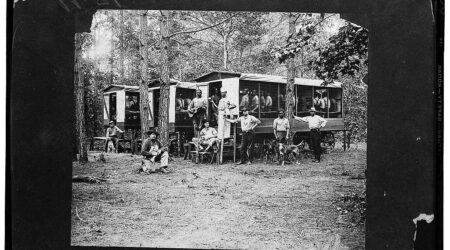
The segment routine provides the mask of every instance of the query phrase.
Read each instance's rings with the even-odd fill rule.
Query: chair
[[[189,151],[188,149],[189,154],[189,158],[192,159],[192,162],[195,162],[197,165],[199,161],[199,150],[196,143],[192,142],[189,142]]]

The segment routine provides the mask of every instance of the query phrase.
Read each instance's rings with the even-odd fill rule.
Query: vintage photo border
[[[340,13],[343,18],[369,28],[369,45],[368,142],[366,249],[390,248],[395,249],[413,248],[414,244],[413,237],[416,232],[416,249],[442,248],[442,209],[443,161],[442,157],[443,35],[443,2],[396,0],[361,1],[355,0],[287,1],[253,0],[127,0],[122,7],[126,9],[135,8],[184,10],[286,11],[322,13]],[[6,219],[6,248],[54,248],[58,249],[79,248],[70,246],[72,169],[72,124],[74,120],[73,86],[73,31],[89,29],[90,22],[85,22],[94,12],[81,10],[67,11],[59,4],[64,1],[40,0],[8,1],[8,17],[7,118]],[[416,228],[412,220],[421,214],[434,215],[434,220],[430,223],[419,221]]]

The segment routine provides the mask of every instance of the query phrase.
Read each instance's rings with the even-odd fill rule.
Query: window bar
[[[261,93],[260,82],[257,82],[258,86],[258,117],[260,120],[261,116]]]
[[[277,113],[279,109],[280,111],[280,83],[278,83],[277,86]]]
[[[327,108],[327,118],[330,118],[329,113],[329,107],[330,109],[329,105],[330,101],[329,97],[330,95],[329,91],[332,89],[328,88],[327,89],[327,102],[325,104]]]

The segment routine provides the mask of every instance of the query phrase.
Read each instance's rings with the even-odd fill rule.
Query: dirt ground
[[[336,148],[332,153],[324,155],[321,164],[311,163],[311,159],[303,159],[301,163],[282,166],[257,162],[251,165],[235,166],[230,162],[222,165],[196,164],[176,158],[170,165],[168,174],[143,174],[136,171],[140,166],[141,157],[128,154],[105,154],[106,162],[98,161],[99,152],[89,152],[90,163],[82,165],[74,163],[73,174],[106,177],[109,181],[98,183],[73,183],[72,206],[72,245],[97,246],[164,247],[247,249],[364,249],[365,233],[364,217],[365,213],[365,182],[366,152],[364,146],[344,151]]]

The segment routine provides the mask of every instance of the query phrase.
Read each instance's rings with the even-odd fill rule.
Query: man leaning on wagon
[[[241,160],[237,165],[244,164],[248,159],[248,164],[251,164],[253,159],[253,153],[254,141],[255,135],[254,128],[262,122],[255,117],[249,114],[248,108],[242,108],[243,115],[236,119],[228,119],[226,120],[232,123],[235,123],[239,121],[241,122],[242,137],[242,141],[240,150]],[[248,150],[248,155],[246,154]]]
[[[313,107],[309,110],[310,112],[310,116],[304,117],[298,117],[294,115],[294,119],[299,120],[297,121],[307,122],[310,130],[310,134],[312,142],[313,152],[314,150],[315,159],[316,160],[312,161],[317,163],[320,162],[321,150],[321,145],[320,147],[321,139],[320,129],[324,127],[325,126],[327,121],[323,118],[318,115],[314,114],[316,113],[316,109]]]

